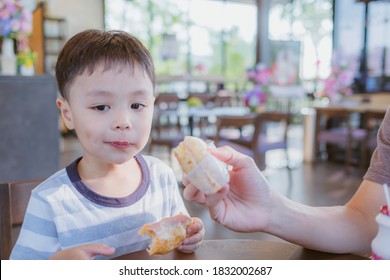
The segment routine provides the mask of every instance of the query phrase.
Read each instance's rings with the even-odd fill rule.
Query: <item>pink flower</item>
[[[246,76],[252,83],[253,87],[247,91],[243,101],[245,105],[251,108],[254,108],[266,102],[269,91],[269,86],[271,82],[272,76],[272,70],[264,64],[259,64],[254,68],[248,69],[246,72]]]
[[[269,68],[264,64],[260,63],[253,69],[248,69],[246,72],[246,77],[257,85],[268,86],[271,82],[272,74],[272,70]]]
[[[194,67],[194,68],[201,73],[205,72],[207,68],[205,67],[207,66],[201,63],[200,63],[198,64]]]
[[[264,70],[257,72],[256,75],[255,79],[257,83],[262,85],[266,85],[270,83],[271,75],[272,74],[270,70],[268,69],[264,69]]]
[[[15,39],[19,41],[24,37],[28,37],[32,30],[32,16],[30,12],[25,9],[22,3],[18,0],[1,0],[0,5],[0,37]]]
[[[330,98],[334,97],[338,95],[351,95],[353,92],[351,88],[352,82],[353,84],[356,68],[357,63],[350,59],[348,60],[339,56],[335,56],[332,61],[333,61],[333,66],[330,73],[329,77],[323,80],[323,89],[321,93],[320,91],[320,96],[326,96]]]

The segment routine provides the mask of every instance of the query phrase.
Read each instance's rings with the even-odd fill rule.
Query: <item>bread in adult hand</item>
[[[202,139],[191,136],[186,136],[184,140],[172,151],[177,160],[182,170],[187,175],[187,179],[205,194],[211,194],[215,193],[223,187],[229,181],[229,175],[225,165],[210,154],[207,144]]]
[[[185,174],[189,174],[206,156],[208,153],[207,149],[207,145],[202,139],[195,137],[190,136],[186,136],[183,141],[179,143],[179,144],[173,151],[174,155],[178,161],[181,168]]]

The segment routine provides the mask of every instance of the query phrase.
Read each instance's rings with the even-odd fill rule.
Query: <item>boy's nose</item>
[[[131,117],[127,115],[129,114],[123,113],[119,113],[121,114],[118,114],[116,119],[113,125],[114,129],[117,130],[129,130],[132,126],[130,118]]]
[[[121,123],[117,123],[115,127],[115,129],[120,130],[126,130],[130,129],[130,123],[128,122],[123,122]]]

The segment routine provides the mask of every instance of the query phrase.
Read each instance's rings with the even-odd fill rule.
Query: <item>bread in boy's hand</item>
[[[225,165],[210,154],[207,144],[201,139],[193,136],[186,136],[184,140],[173,150],[173,153],[179,163],[181,168],[191,183],[193,184],[205,194],[211,194],[215,193],[223,187],[229,180],[229,174]]]
[[[180,214],[175,216],[171,217],[164,218],[159,221],[155,223],[143,225],[138,232],[142,235],[147,234],[152,238],[152,240],[147,250],[150,255],[159,254],[165,254],[178,247],[181,245],[186,236],[186,230],[188,226],[192,223],[192,219],[186,215]]]

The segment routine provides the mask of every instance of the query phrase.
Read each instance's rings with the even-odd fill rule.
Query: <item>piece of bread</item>
[[[181,168],[185,174],[189,174],[197,165],[197,164],[201,162],[208,153],[207,149],[207,145],[202,139],[195,137],[190,136],[186,136],[183,141],[179,143],[177,147],[173,149],[173,153],[178,161]]]
[[[143,225],[138,232],[142,235],[147,234],[152,238],[152,240],[147,250],[150,255],[159,254],[165,254],[178,247],[181,245],[186,236],[186,229],[192,222],[191,218],[184,214],[180,214],[175,216],[171,217],[164,218],[159,221],[155,223]]]
[[[201,139],[193,136],[186,136],[183,141],[179,143],[177,147],[173,149],[173,153],[177,160],[182,170],[190,181],[192,183],[199,189],[206,194],[211,194],[215,193],[223,187],[223,185],[227,183],[229,179],[229,175],[224,165],[210,154],[207,144]]]

